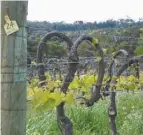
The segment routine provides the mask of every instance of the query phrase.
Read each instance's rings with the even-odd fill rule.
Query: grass
[[[82,107],[68,106],[65,107],[66,113],[71,120],[72,120],[74,128],[74,135],[111,135],[109,127],[107,111],[107,110],[109,102],[106,98],[106,100],[101,100],[96,104],[93,106],[89,108]],[[118,96],[117,101],[118,114],[116,120],[118,132],[122,135],[143,135],[143,93],[141,94],[127,94],[120,96]],[[56,115],[55,110],[49,111],[45,113],[41,114],[36,114],[32,112],[32,114],[30,109],[28,109],[27,118],[27,135],[61,135],[61,134],[57,125],[56,119]]]

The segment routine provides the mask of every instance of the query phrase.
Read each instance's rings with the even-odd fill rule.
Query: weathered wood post
[[[27,53],[27,34],[26,30],[27,18],[27,11],[28,1],[1,1],[1,134],[4,135],[26,135],[26,81]],[[7,15],[11,21],[12,20],[13,20],[17,22],[19,29],[18,31],[13,33],[9,35],[7,35],[4,29],[4,26],[6,23],[11,25],[8,25],[13,28],[13,22],[12,24],[7,21],[5,21],[5,15]]]

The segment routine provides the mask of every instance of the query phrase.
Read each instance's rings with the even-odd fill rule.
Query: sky
[[[55,22],[59,22],[63,21],[67,23],[72,23],[79,20],[86,22],[92,22],[96,21],[97,22],[101,21],[105,21],[108,19],[115,19],[115,20],[123,18],[127,18],[127,16],[137,21],[139,18],[143,18],[143,0],[29,0],[28,3],[28,14],[27,19],[33,21],[44,21]]]

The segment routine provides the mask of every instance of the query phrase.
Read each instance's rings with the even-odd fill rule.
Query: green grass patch
[[[74,128],[74,135],[111,135],[109,127],[108,116],[107,110],[109,103],[108,99],[104,99],[106,100],[101,100],[96,104],[93,106],[89,108],[78,107],[66,105],[65,108],[67,116],[72,120]],[[122,135],[143,135],[143,93],[141,94],[125,94],[121,96],[118,96],[117,101],[118,114],[116,120],[118,132]],[[56,116],[55,110],[44,112],[46,113],[35,113],[31,111],[29,106],[27,113],[27,135],[61,135],[61,134],[57,125]]]

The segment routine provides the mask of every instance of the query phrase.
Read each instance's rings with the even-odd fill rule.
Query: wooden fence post
[[[1,1],[1,134],[4,135],[26,135],[26,82],[27,62],[27,33],[26,29],[27,21],[27,11],[28,1]],[[6,24],[5,19],[4,20],[5,15],[8,15],[10,19],[16,21],[18,25],[19,29],[18,31],[7,36],[4,30],[4,24]]]

